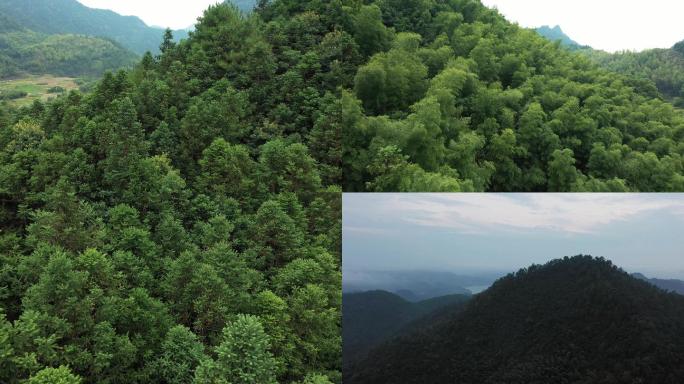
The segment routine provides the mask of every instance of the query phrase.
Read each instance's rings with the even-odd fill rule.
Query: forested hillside
[[[101,38],[67,34],[49,35],[39,33],[24,29],[20,29],[15,31],[0,33],[0,78],[23,76],[27,74],[50,74],[59,76],[82,77],[99,77],[107,71],[112,71],[134,65],[140,58],[115,42]]]
[[[654,97],[662,97],[679,107],[684,107],[684,42],[677,43],[671,49],[650,49],[639,52],[628,51],[613,53],[593,49],[587,46],[581,46],[563,33],[560,27],[550,28],[545,26],[535,29],[539,34],[552,41],[560,40],[562,45],[566,48],[575,51],[579,51],[601,67],[608,70],[626,75],[641,83],[638,88],[641,93]]]
[[[554,260],[542,266],[532,266],[499,280],[488,290],[474,297],[461,313],[405,336],[372,352],[364,363],[356,366],[351,374],[345,374],[345,383],[465,383],[651,383],[676,384],[684,379],[684,296],[663,291],[648,283],[634,278],[603,259],[585,256]]]
[[[141,55],[148,51],[158,54],[158,48],[165,30],[160,28],[148,26],[136,16],[123,16],[109,10],[93,9],[85,6],[76,0],[0,0],[0,14],[4,14],[14,24],[29,30],[48,35],[61,34],[83,35],[106,38],[116,42],[127,49]],[[176,31],[177,37],[186,37],[188,32],[182,31]]]
[[[637,52],[621,52],[612,54],[601,51],[591,50],[582,51],[592,60],[602,67],[612,71],[627,75],[645,82],[652,82],[663,97],[679,107],[684,107],[684,41],[669,49],[654,49]],[[650,92],[654,97],[656,93]]]
[[[448,306],[462,306],[470,299],[471,295],[450,295],[417,302],[410,302],[395,294],[383,291],[370,291],[359,293],[343,294],[342,300],[343,306],[342,326],[343,354],[343,360],[346,367],[361,358],[372,348],[389,339],[418,319]]]
[[[334,3],[304,10],[300,1],[279,1],[248,17],[226,4],[207,9],[191,38],[178,44],[166,38],[160,56],[145,55],[134,69],[106,75],[89,95],[71,92],[47,104],[38,103],[16,110],[0,105],[0,357],[0,383],[297,383],[320,384],[341,382],[341,260],[340,127],[343,104],[337,87],[349,85],[353,74],[346,61],[357,49],[353,38],[337,28],[345,19]]]
[[[353,72],[353,82],[342,95],[344,126],[344,190],[350,191],[684,191],[683,162],[684,116],[670,104],[654,98],[648,83],[602,69],[580,54],[572,53],[528,30],[507,22],[497,11],[484,7],[478,0],[376,0],[361,6],[346,8],[347,29],[357,43],[361,61]]]

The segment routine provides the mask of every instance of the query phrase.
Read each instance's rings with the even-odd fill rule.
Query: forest
[[[629,275],[606,259],[581,255],[551,261],[543,265],[532,265],[500,279],[490,288],[467,302],[445,307],[447,316],[436,314],[399,333],[394,338],[372,350],[367,357],[345,368],[344,383],[367,383],[419,383],[423,384],[455,382],[464,384],[525,383],[652,383],[675,384],[684,381],[684,296],[663,290],[647,282]]]
[[[647,49],[639,52],[629,51],[623,51],[612,53],[594,49],[576,42],[566,35],[559,26],[552,28],[544,26],[536,29],[539,34],[552,41],[559,40],[564,48],[581,53],[601,67],[610,71],[620,73],[639,80],[645,84],[651,82],[655,85],[657,92],[653,88],[646,94],[669,101],[679,108],[684,107],[684,41],[679,42],[669,49]]]
[[[565,49],[557,42],[550,42],[532,31],[508,22],[496,10],[485,7],[478,0],[375,0],[361,5],[346,1],[340,12],[348,19],[344,28],[354,39],[359,52],[347,61],[354,66],[339,98],[342,105],[344,191],[444,192],[475,191],[503,192],[586,191],[590,192],[683,191],[684,119],[680,110],[660,98],[655,83],[650,79],[607,71],[583,54]]]
[[[100,37],[72,34],[48,34],[36,32],[25,27],[13,20],[11,16],[4,14],[0,4],[0,79],[10,77],[16,77],[28,74],[49,74],[61,76],[74,76],[99,77],[107,71],[111,71],[130,66],[138,62],[138,57],[114,41]]]
[[[653,82],[660,95],[650,92],[652,96],[660,96],[680,108],[684,107],[684,40],[669,49],[652,49],[639,52],[619,52],[612,55],[601,51],[586,49],[581,52],[602,67],[615,72],[627,75],[645,82]]]
[[[208,8],[189,37],[177,43],[169,30],[159,48],[159,54],[146,53],[132,69],[106,74],[87,95],[73,90],[47,103],[36,102],[20,109],[0,103],[0,383],[114,383],[288,383],[311,384],[341,383],[341,127],[344,102],[338,87],[350,85],[354,73],[347,60],[358,49],[353,37],[338,27],[347,19],[338,2],[275,1],[248,15],[225,3]]]

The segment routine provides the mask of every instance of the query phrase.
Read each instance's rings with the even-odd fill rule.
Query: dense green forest
[[[343,358],[345,370],[366,355],[369,350],[414,326],[425,317],[434,313],[446,307],[455,308],[461,308],[471,297],[470,295],[458,294],[443,296],[417,302],[410,302],[393,293],[382,291],[369,291],[367,292],[343,294],[342,299],[343,307],[342,324]]]
[[[550,42],[531,30],[521,28],[507,21],[495,10],[484,7],[478,0],[379,0],[341,9],[347,20],[346,30],[354,37],[361,60],[341,97],[344,134],[344,191],[684,191],[682,154],[684,150],[684,116],[670,104],[658,99],[652,82],[614,73],[601,68],[585,56],[563,49],[558,42]]]
[[[586,256],[576,256],[552,261],[542,266],[534,265],[499,280],[489,289],[470,300],[462,312],[415,330],[371,352],[367,359],[345,375],[345,383],[462,383],[466,384],[497,383],[681,383],[684,377],[684,296],[666,292],[646,282],[630,276],[605,259]]]
[[[0,32],[0,78],[16,77],[28,74],[50,74],[59,76],[82,77],[98,77],[109,71],[132,66],[138,61],[139,57],[112,41],[101,38],[78,35],[47,35],[23,29],[10,32]]]
[[[353,37],[337,28],[346,19],[338,3],[277,1],[248,16],[229,5],[212,6],[204,13],[191,37],[176,44],[170,35],[162,42],[159,56],[146,54],[133,69],[106,75],[87,96],[74,90],[46,104],[37,102],[17,110],[0,103],[0,382],[5,383],[341,383],[341,351],[341,149],[340,128],[344,103],[337,89],[354,77],[347,59],[358,49]]]
[[[613,53],[593,49],[587,46],[581,46],[564,33],[559,27],[551,28],[546,26],[535,29],[539,34],[552,41],[559,40],[565,48],[582,53],[600,66],[608,70],[626,75],[639,80],[644,84],[640,89],[652,97],[662,97],[679,107],[684,107],[684,41],[678,43],[669,49],[650,49],[639,52],[628,51]],[[646,84],[652,82],[660,93],[660,96],[654,90],[652,86]]]
[[[580,51],[602,67],[615,72],[624,74],[644,82],[653,82],[662,97],[678,107],[684,107],[684,42],[680,42],[671,49],[652,49],[639,52],[620,52],[612,54],[597,50],[585,49]],[[652,96],[657,96],[651,91]]]

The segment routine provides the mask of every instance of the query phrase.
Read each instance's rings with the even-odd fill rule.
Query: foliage
[[[677,107],[684,107],[684,54],[674,49],[653,49],[640,52],[620,52],[612,54],[594,50],[583,50],[582,52],[599,65],[609,70],[627,75],[633,78],[633,86],[642,93],[657,97],[659,92],[665,99],[672,101]]]
[[[125,49],[115,42],[101,38],[67,34],[57,35],[48,35],[25,30],[0,34],[0,62],[5,63],[0,69],[0,78],[20,75],[28,73],[33,74],[43,74],[48,73],[60,76],[100,76],[106,71],[132,66],[137,59],[136,55]]]
[[[72,90],[47,103],[38,102],[16,109],[0,105],[0,346],[0,382],[11,384],[34,380],[59,380],[105,383],[161,383],[224,382],[341,383],[341,189],[339,121],[322,112],[340,110],[336,97],[341,80],[348,87],[354,79],[343,58],[357,53],[353,38],[337,30],[323,11],[302,10],[277,17],[276,7],[294,5],[282,0],[247,16],[225,3],[208,8],[192,37],[177,44],[168,37],[160,56],[145,55],[133,69],[106,74],[87,95]]]
[[[224,329],[222,342],[216,349],[217,360],[205,360],[200,366],[197,371],[194,383],[198,384],[221,383],[249,384],[254,383],[270,384],[275,383],[275,360],[268,350],[270,341],[257,317],[239,316],[236,320]]]
[[[472,0],[434,1],[377,0],[354,6],[348,1],[342,11],[340,27],[354,36],[364,60],[355,67],[354,83],[346,86],[340,98],[342,108],[339,117],[343,124],[343,190],[348,191],[404,192],[441,191],[543,192],[548,191],[679,191],[683,189],[684,118],[679,110],[661,99],[647,72],[635,78],[628,70],[618,74],[604,69],[576,48],[573,52],[543,38],[534,31],[522,28],[505,20],[497,11]],[[677,63],[654,51],[654,59],[631,59],[633,67],[652,66],[656,78],[683,73]],[[612,163],[602,162],[604,149],[618,158]],[[674,78],[667,81],[676,93],[681,87]]]

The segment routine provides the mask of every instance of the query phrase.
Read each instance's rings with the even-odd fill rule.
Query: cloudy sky
[[[87,6],[92,8],[109,9],[123,15],[134,15],[139,17],[149,25],[164,27],[169,27],[173,29],[181,29],[194,25],[196,20],[209,5],[216,4],[220,0],[77,0]]]
[[[484,4],[491,7],[496,6],[503,15],[522,26],[531,28],[546,25],[560,25],[566,34],[579,43],[608,51],[629,50],[642,50],[648,48],[669,48],[679,41],[684,40],[684,23],[680,22],[684,11],[684,0],[651,0],[647,2],[626,0],[481,0]]]
[[[684,195],[653,194],[357,194],[345,194],[343,198],[343,267],[345,271],[384,270],[441,270],[459,273],[490,272],[510,272],[534,263],[543,263],[555,258],[583,254],[606,257],[628,272],[641,272],[651,277],[684,279]]]
[[[648,48],[667,48],[684,39],[684,25],[681,21],[681,17],[684,12],[684,2],[680,0],[652,0],[645,3],[641,1],[604,0],[481,0],[486,5],[492,7],[496,6],[503,15],[522,26],[532,28],[544,25],[560,25],[570,37],[582,44],[590,45],[595,48],[611,51],[626,50],[642,50]],[[136,15],[150,25],[180,29],[193,25],[204,9],[219,0],[78,0],[89,7],[109,9],[124,15]]]

